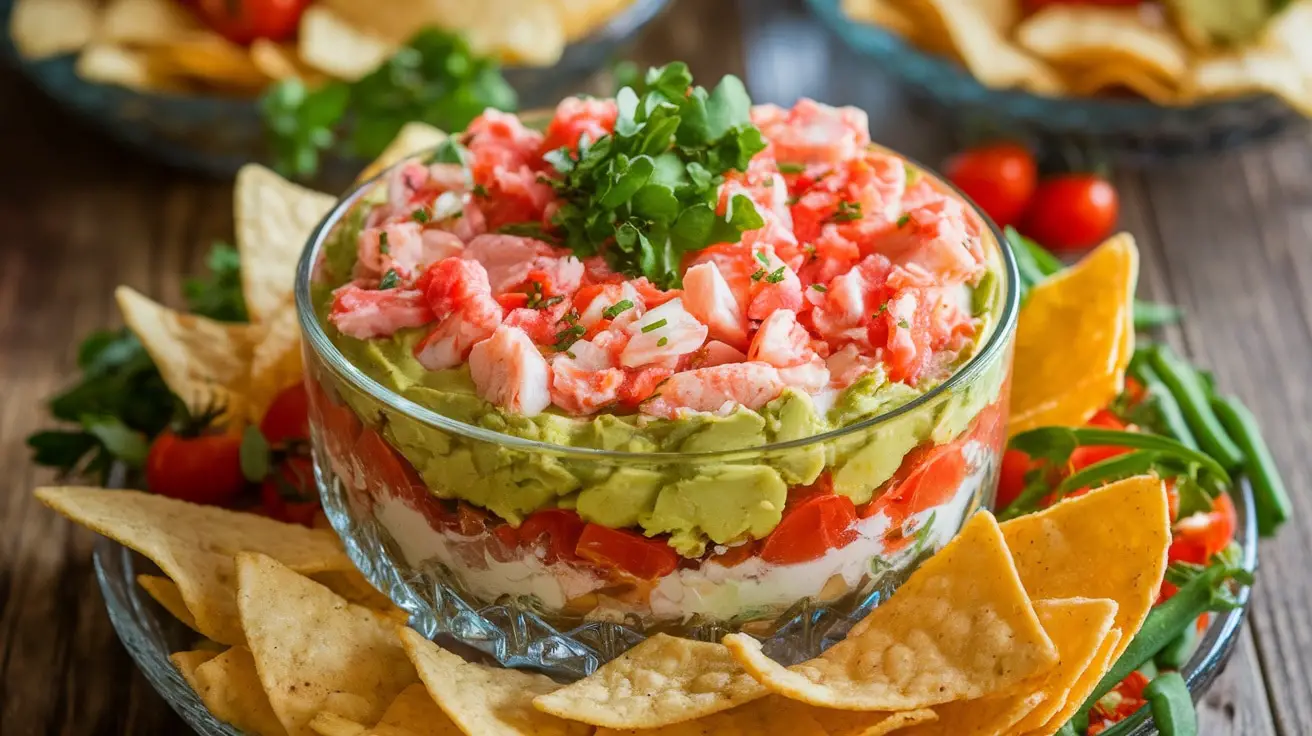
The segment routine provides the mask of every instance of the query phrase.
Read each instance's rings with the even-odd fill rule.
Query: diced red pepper
[[[575,551],[577,555],[604,568],[617,570],[640,580],[656,580],[675,571],[679,562],[679,556],[664,540],[648,538],[631,531],[620,529],[613,529],[589,522],[581,534]]]
[[[777,564],[794,564],[816,559],[824,555],[828,550],[845,546],[856,539],[857,534],[853,527],[856,519],[855,508],[849,497],[832,494],[816,495],[807,498],[786,511],[780,523],[764,540],[760,555],[763,560]]]

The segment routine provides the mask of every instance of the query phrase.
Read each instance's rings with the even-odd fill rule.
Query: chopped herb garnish
[[[379,232],[378,240],[380,253],[385,254],[385,255],[390,253],[390,245],[387,231],[384,230]]]
[[[382,290],[393,289],[399,285],[400,279],[398,273],[393,269],[388,269],[380,281],[378,289]]]
[[[898,228],[902,228],[908,224],[910,220],[910,215],[905,213],[899,217],[896,223]]]
[[[767,275],[766,269],[759,269],[749,276],[754,281],[759,281]]]
[[[629,309],[633,308],[636,305],[630,300],[624,299],[604,309],[602,314],[605,319],[613,320],[621,314]]]
[[[831,222],[846,222],[862,218],[862,203],[843,200],[838,203],[838,209],[827,220]]]
[[[581,325],[575,324],[567,328],[556,333],[554,337],[555,341],[552,348],[558,351],[566,351],[586,333],[586,329]]]
[[[648,333],[661,328],[667,325],[667,319],[661,319],[656,321],[643,326],[642,325],[641,332],[644,333]]]
[[[475,184],[471,190],[474,196],[482,198],[487,198],[489,195],[488,191],[484,185],[480,184]]]
[[[827,292],[827,287],[822,284],[817,283],[811,285],[811,288],[817,291],[822,293]]]
[[[565,297],[562,295],[555,295],[548,298],[542,302],[542,308],[549,308],[563,301]]]
[[[577,324],[579,317],[577,310],[570,309],[558,322],[570,325]]]
[[[657,342],[657,347],[664,347],[668,342],[668,337],[661,337]]]
[[[547,232],[541,223],[535,222],[525,222],[521,223],[513,223],[502,226],[496,231],[499,233],[527,237],[554,244],[559,242],[555,236]]]
[[[755,253],[755,258],[767,267],[771,265],[769,259],[764,252],[759,251]]]
[[[694,85],[686,64],[674,63],[647,72],[641,93],[627,86],[616,94],[618,114],[613,133],[591,141],[583,140],[576,149],[560,148],[544,156],[560,175],[551,184],[562,203],[551,221],[561,233],[564,245],[581,258],[601,254],[613,270],[631,276],[644,276],[663,289],[679,285],[682,256],[715,243],[738,242],[743,232],[762,227],[764,222],[751,200],[744,194],[734,195],[722,212],[719,207],[719,188],[727,171],[743,171],[752,157],[766,146],[759,131],[750,121],[751,101],[741,80],[727,75],[712,92]]]
[[[799,201],[799,197],[794,195],[787,198],[786,203],[789,207],[796,205]]]
[[[877,317],[885,313],[888,309],[888,304],[884,303],[877,309],[873,316]]]
[[[769,283],[776,284],[782,282],[785,277],[785,272],[786,266],[781,266],[769,274],[765,279]]]
[[[418,208],[412,214],[412,220],[421,224],[427,224],[431,218],[429,212],[424,208]]]
[[[800,163],[784,162],[778,162],[778,170],[782,173],[788,174],[801,173],[806,169],[805,165]]]
[[[910,326],[906,319],[899,319],[897,323],[898,327],[905,329],[909,329]]]

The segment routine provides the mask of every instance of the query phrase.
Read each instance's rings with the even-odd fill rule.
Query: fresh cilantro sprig
[[[678,285],[681,255],[720,242],[737,242],[745,231],[761,227],[765,223],[748,196],[734,195],[723,214],[717,213],[719,187],[727,171],[743,171],[752,157],[766,146],[759,131],[750,121],[751,101],[740,79],[727,75],[711,93],[694,85],[686,64],[676,62],[647,72],[641,94],[628,86],[615,95],[619,110],[614,132],[595,141],[581,140],[577,152],[566,147],[549,153],[545,158],[561,175],[551,183],[563,203],[552,219],[566,246],[582,257],[602,253],[613,269],[631,276],[644,276],[661,287]]]
[[[104,479],[115,461],[137,468],[144,462],[150,439],[170,424],[177,404],[140,341],[126,329],[95,331],[80,344],[76,363],[82,374],[78,382],[49,399],[48,408],[54,419],[69,425],[65,428],[37,432],[26,438],[36,464],[54,468],[64,474]],[[211,272],[207,277],[188,279],[182,287],[190,312],[222,321],[243,321],[247,312],[240,288],[240,265],[236,251],[224,243],[215,243],[206,260]]]
[[[432,28],[421,31],[374,71],[353,83],[332,82],[311,90],[296,79],[283,80],[272,86],[262,99],[260,105],[278,170],[288,175],[308,178],[318,171],[321,153],[336,146],[349,129],[351,152],[368,159],[379,155],[406,122],[422,121],[446,130],[460,130],[488,107],[513,111],[518,103],[515,92],[505,80],[496,60],[475,55],[461,36]]]

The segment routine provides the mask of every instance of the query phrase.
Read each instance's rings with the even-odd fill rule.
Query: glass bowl
[[[508,666],[536,668],[562,678],[582,677],[655,631],[716,641],[731,630],[760,636],[772,658],[789,663],[815,656],[896,587],[922,558],[948,542],[972,511],[992,504],[1004,435],[1017,300],[1015,261],[994,225],[983,227],[998,287],[987,292],[991,310],[973,355],[947,380],[910,401],[902,397],[838,430],[813,436],[805,417],[814,416],[811,400],[785,397],[740,419],[761,424],[731,439],[715,423],[681,418],[663,443],[650,442],[642,429],[607,418],[581,420],[550,414],[528,424],[537,440],[500,432],[508,420],[468,393],[441,414],[419,403],[451,402],[440,386],[364,371],[344,356],[315,313],[328,288],[323,262],[336,243],[353,249],[360,222],[390,177],[386,172],[348,194],[319,225],[301,259],[296,282],[316,472],[327,516],[366,577],[412,615],[415,627],[426,635],[449,634]],[[786,497],[825,481],[856,503],[858,519],[834,550],[771,555],[736,540],[761,537],[777,525]],[[704,537],[677,523],[653,540],[630,530],[645,513],[696,519]],[[640,573],[618,575],[614,549],[639,562]],[[540,544],[539,528],[568,540],[563,551]],[[472,500],[496,513],[490,517],[456,497]],[[696,511],[702,505],[720,504],[724,513]],[[552,444],[547,437],[570,436],[570,444]],[[527,516],[534,533],[515,531]],[[961,196],[927,173],[930,183]],[[554,515],[531,511],[560,506]],[[584,528],[572,509],[591,522]]]
[[[196,648],[199,636],[169,614],[136,583],[138,574],[162,574],[152,562],[112,540],[102,537],[95,543],[93,559],[96,576],[115,632],[134,661],[154,688],[195,732],[204,736],[241,736],[240,732],[214,718],[169,660],[169,653]],[[1194,700],[1198,702],[1225,665],[1238,640],[1249,603],[1251,588],[1244,587],[1237,592],[1238,608],[1214,617],[1182,672]],[[1241,546],[1243,565],[1252,571],[1257,565],[1257,536],[1251,489],[1242,480],[1235,495],[1237,517],[1236,542]],[[1152,736],[1159,733],[1145,705],[1129,718],[1132,736]]]
[[[38,61],[21,59],[7,31],[15,0],[0,0],[0,63],[12,64],[53,100],[87,120],[113,138],[170,165],[224,177],[231,176],[243,163],[271,161],[261,117],[256,100],[216,96],[186,96],[148,93],[84,80],[75,73],[75,57],[64,56]],[[668,5],[669,0],[636,0],[589,36],[569,45],[556,65],[542,68],[505,67],[505,76],[519,94],[523,109],[554,103],[562,96],[574,92],[609,61]],[[316,180],[332,190],[349,181],[368,163],[346,155],[325,156],[321,174]]]
[[[1307,126],[1303,116],[1272,95],[1252,95],[1185,106],[1161,106],[1141,99],[1046,97],[1019,90],[991,89],[978,82],[970,72],[952,59],[925,52],[886,29],[849,19],[841,12],[840,0],[806,0],[817,18],[856,52],[868,58],[913,91],[952,111],[954,121],[969,128],[1036,140],[1059,139],[1117,156],[1123,161],[1142,162],[1226,150]]]

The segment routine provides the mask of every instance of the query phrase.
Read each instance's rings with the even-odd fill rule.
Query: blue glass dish
[[[883,28],[849,19],[840,10],[840,0],[806,0],[816,17],[846,44],[913,91],[952,111],[955,121],[977,128],[1023,138],[1060,139],[1112,154],[1124,160],[1147,162],[1159,159],[1226,150],[1305,127],[1306,120],[1273,95],[1253,95],[1186,106],[1162,106],[1137,98],[1044,97],[1019,90],[1002,90],[985,87],[956,61],[923,51]]]
[[[15,0],[0,0],[0,62],[15,66],[50,98],[96,126],[113,138],[170,165],[218,176],[230,176],[244,163],[270,161],[260,114],[254,100],[214,96],[188,96],[145,93],[120,87],[89,82],[75,74],[75,57],[63,56],[34,62],[21,59],[7,31]],[[669,0],[636,0],[588,37],[570,45],[556,65],[542,68],[506,68],[507,81],[518,91],[523,109],[552,104],[580,87],[668,5]],[[350,157],[330,156],[325,161],[321,182],[328,184],[347,182],[367,163]]]

